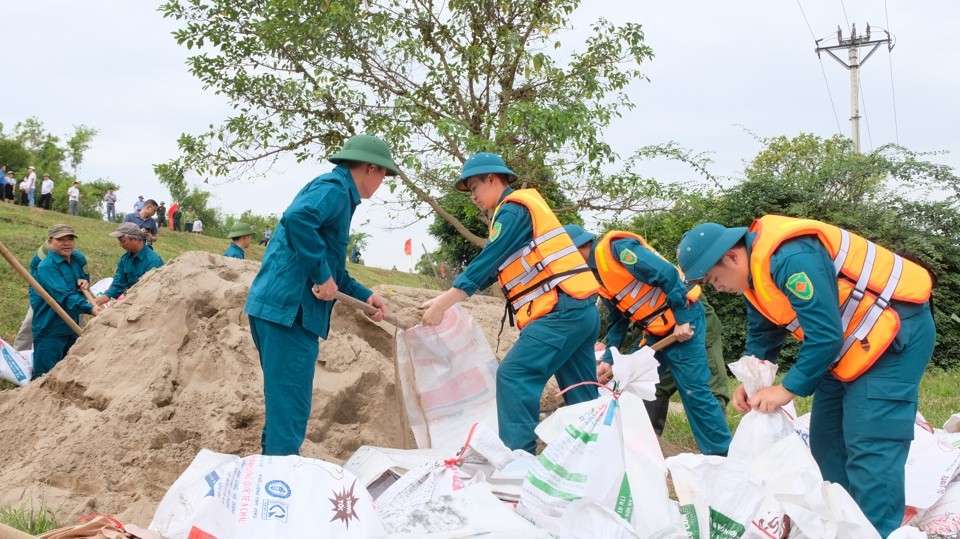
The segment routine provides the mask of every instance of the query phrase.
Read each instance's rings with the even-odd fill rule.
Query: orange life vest
[[[582,257],[541,195],[535,189],[522,189],[511,192],[497,207],[490,227],[495,226],[496,214],[504,203],[511,202],[520,204],[527,208],[532,218],[534,239],[509,257],[498,269],[498,280],[507,299],[509,311],[515,316],[517,326],[521,329],[530,322],[552,311],[558,300],[557,286],[573,298],[586,299],[598,292],[599,285]],[[498,233],[491,228],[491,237]]]
[[[611,243],[619,239],[630,238],[639,241],[644,247],[663,259],[657,251],[648,245],[640,235],[624,231],[611,231],[597,241],[595,255],[600,282],[600,294],[611,302],[633,322],[637,323],[646,331],[657,336],[662,336],[671,332],[675,325],[675,317],[666,302],[666,292],[639,280],[618,260],[613,251]],[[698,285],[687,292],[687,299],[692,302],[699,299],[702,290]],[[682,282],[684,274],[677,268]]]
[[[744,293],[746,298],[769,320],[788,329],[797,339],[802,340],[803,332],[788,298],[776,285],[770,272],[770,257],[785,240],[807,235],[815,235],[826,248],[834,262],[839,288],[839,305],[842,320],[844,343],[832,367],[833,375],[844,381],[853,380],[870,368],[894,340],[900,325],[899,315],[888,304],[892,300],[918,304],[928,301],[932,287],[931,277],[925,269],[864,238],[837,227],[813,220],[768,215],[754,221],[749,230],[756,233],[750,256],[750,271],[753,281],[751,289]]]

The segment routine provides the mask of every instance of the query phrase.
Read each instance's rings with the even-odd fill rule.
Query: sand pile
[[[0,392],[0,504],[42,499],[66,521],[93,512],[117,515],[121,520],[146,526],[162,496],[201,448],[238,455],[258,453],[263,419],[262,382],[257,355],[242,307],[259,263],[191,251],[146,276],[121,302],[90,322],[67,358],[45,377],[23,388]],[[338,305],[334,312],[330,339],[323,343],[314,387],[313,408],[302,455],[341,463],[361,445],[402,447],[393,373],[393,328],[386,323],[375,324],[351,309]],[[495,347],[503,308],[502,300],[478,296],[465,303]],[[417,320],[416,307],[438,292],[398,287],[377,288],[402,318]],[[516,339],[516,330],[506,327],[497,354],[501,359]]]

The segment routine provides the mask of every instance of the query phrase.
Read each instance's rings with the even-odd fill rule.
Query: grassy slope
[[[78,235],[77,248],[87,256],[92,281],[114,276],[118,259],[123,253],[116,239],[106,235],[116,228],[114,224],[87,218],[73,217],[60,213],[5,204],[0,204],[0,240],[24,267],[28,268],[30,260],[45,238],[48,227],[57,223],[66,223],[74,227]],[[0,262],[0,336],[6,340],[13,340],[27,309],[27,283],[5,260]],[[163,229],[154,248],[164,261],[170,261],[185,251],[205,251],[222,255],[230,240]],[[385,283],[403,286],[440,288],[437,280],[419,275],[348,264],[348,272],[367,287]],[[247,259],[261,260],[265,247],[253,245],[246,251]]]

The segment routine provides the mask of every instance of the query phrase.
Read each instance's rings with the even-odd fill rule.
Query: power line
[[[836,108],[823,63],[823,59],[818,57],[820,63],[821,71],[835,119],[838,134],[842,132]],[[818,41],[814,34],[811,26],[803,8],[799,0],[796,1],[809,31],[815,43],[819,42]]]
[[[900,144],[899,138],[898,119],[897,111],[892,62],[892,55],[888,54],[888,59],[890,75],[891,93],[892,98],[895,128],[895,138],[898,145]],[[889,32],[890,27],[888,9],[886,0],[884,0],[884,8],[887,28],[885,29]]]
[[[850,23],[843,0],[840,0],[841,5],[843,12],[846,24],[848,28],[850,27]]]
[[[859,119],[860,78],[859,73],[861,67],[876,51],[882,43],[887,45],[888,51],[892,50],[893,42],[888,31],[884,30],[886,37],[882,39],[871,39],[871,26],[868,23],[865,34],[858,34],[854,25],[851,26],[849,39],[844,39],[840,28],[837,29],[837,45],[821,46],[821,40],[817,41],[816,52],[819,58],[821,51],[828,54],[850,72],[851,88],[851,137],[854,143],[855,151],[860,152]],[[846,50],[848,58],[846,61],[837,56],[834,51]],[[861,58],[859,52],[860,48],[868,48],[869,52]]]

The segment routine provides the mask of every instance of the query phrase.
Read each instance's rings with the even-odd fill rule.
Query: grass
[[[81,217],[74,217],[58,212],[26,208],[9,204],[0,204],[0,240],[26,269],[39,246],[46,241],[46,231],[52,224],[63,223],[71,225],[78,234],[77,248],[87,256],[92,281],[114,276],[117,262],[123,252],[116,239],[106,235],[116,229],[115,224],[100,220]],[[0,337],[11,342],[18,331],[27,309],[27,283],[5,260],[0,265]],[[203,251],[222,254],[229,244],[228,239],[174,231],[167,229],[160,229],[160,236],[154,247],[165,263],[188,251]],[[354,278],[369,287],[387,283],[400,286],[442,288],[436,278],[347,263],[348,270]],[[252,245],[246,250],[246,258],[254,260],[261,260],[265,250],[264,246]]]
[[[62,525],[57,519],[54,511],[41,499],[39,508],[27,505],[0,507],[0,522],[24,532],[33,535],[38,535],[54,529],[60,528]]]
[[[925,373],[920,386],[918,409],[928,423],[939,429],[953,413],[960,413],[960,393],[956,389],[960,384],[960,370],[946,370],[931,368]],[[671,410],[663,434],[664,439],[675,445],[694,450],[697,446],[692,434],[685,413]],[[743,416],[731,404],[726,411],[726,419],[733,433]],[[812,396],[794,399],[798,415],[809,413],[813,400]],[[737,379],[730,377],[731,392],[738,385]],[[674,394],[672,402],[680,402],[679,394]]]

